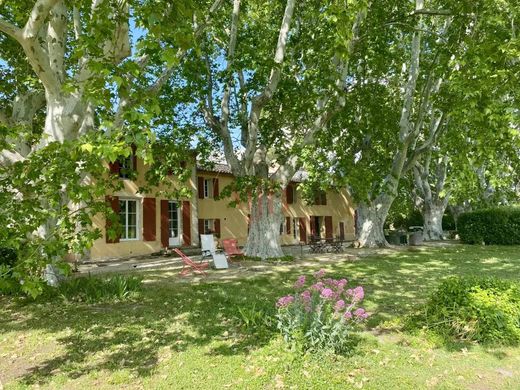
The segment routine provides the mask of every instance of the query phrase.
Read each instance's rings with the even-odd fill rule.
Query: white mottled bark
[[[393,196],[385,195],[380,195],[377,199],[369,203],[362,203],[358,205],[357,212],[357,246],[362,247],[374,248],[375,247],[384,247],[389,246],[384,234],[384,224],[391,206],[395,198]]]
[[[250,215],[250,222],[247,243],[245,247],[245,253],[250,256],[255,256],[263,259],[283,256],[280,240],[280,225],[283,221],[281,210],[282,207],[281,196],[273,194],[271,195],[261,195],[252,200]]]
[[[433,202],[429,203],[425,203],[423,209],[423,216],[424,220],[423,229],[423,236],[425,241],[436,241],[443,240],[444,236],[442,223],[442,219],[446,209],[446,206],[444,202]]]
[[[430,172],[432,162],[430,151],[425,157],[424,164],[416,163],[413,172],[416,190],[420,196],[420,204],[422,204],[422,211],[424,220],[423,229],[423,236],[425,241],[438,241],[444,238],[442,223],[442,218],[448,205],[449,197],[449,191],[445,191],[448,162],[447,156],[440,158],[435,162],[435,172]],[[434,187],[430,183],[432,176],[436,181]]]

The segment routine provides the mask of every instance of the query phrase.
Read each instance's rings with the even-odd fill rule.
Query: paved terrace
[[[441,247],[458,245],[458,242],[444,241],[445,242],[427,243],[417,247],[401,246],[392,246],[388,248],[365,249],[345,248],[343,253],[310,253],[308,246],[291,246],[283,247],[284,254],[295,256],[295,262],[275,262],[241,261],[237,264],[231,264],[229,269],[219,270],[209,269],[207,280],[228,280],[251,277],[259,274],[268,275],[284,270],[289,270],[293,268],[318,266],[322,264],[361,260],[365,257],[377,255],[379,256],[394,255],[399,252],[426,250],[431,247]],[[183,265],[180,258],[170,255],[165,256],[144,256],[93,262],[84,262],[78,265],[78,275],[97,275],[111,273],[126,273],[134,271],[145,271],[160,270],[169,275],[177,274],[181,270]],[[190,282],[203,279],[198,275],[179,278]],[[201,259],[200,250],[194,253],[200,253],[192,256],[193,248],[188,255],[196,262]]]

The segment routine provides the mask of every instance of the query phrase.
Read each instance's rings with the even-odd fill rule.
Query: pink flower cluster
[[[300,304],[307,313],[314,310],[322,311],[324,306],[330,305],[332,311],[337,318],[363,320],[368,317],[368,313],[362,308],[354,308],[358,303],[364,299],[364,289],[360,286],[350,289],[344,290],[348,283],[347,279],[340,279],[324,278],[325,274],[325,270],[321,269],[314,273],[315,282],[305,289],[305,285],[307,280],[305,275],[299,276],[294,284],[295,290],[304,290],[300,293],[289,295],[280,298],[276,305],[279,308],[285,308],[293,304]]]
[[[286,307],[290,305],[290,304],[294,302],[294,296],[290,295],[288,295],[278,299],[276,306],[279,308]]]

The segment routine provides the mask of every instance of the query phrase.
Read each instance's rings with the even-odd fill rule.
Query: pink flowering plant
[[[311,279],[303,275],[297,278],[294,284],[294,293],[278,299],[276,306],[278,310],[277,315],[277,325],[285,340],[292,343],[302,343],[302,347],[306,350],[331,350],[337,353],[347,352],[352,331],[355,325],[363,321],[368,317],[368,313],[359,305],[364,297],[364,291],[362,287],[348,288],[346,279],[339,279],[325,278],[325,270],[318,270]]]

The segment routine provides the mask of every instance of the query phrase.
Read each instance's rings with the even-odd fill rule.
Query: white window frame
[[[205,178],[204,181],[204,198],[213,198],[214,189],[213,184],[213,179],[211,178]]]
[[[127,204],[125,208],[126,212],[125,213],[125,224],[121,226],[122,230],[121,234],[120,241],[140,241],[140,217],[141,203],[139,199],[133,198],[120,198],[118,202],[126,202]],[[128,202],[135,202],[136,207],[135,211],[136,215],[136,238],[127,238],[128,236]],[[120,214],[121,216],[121,209]]]

